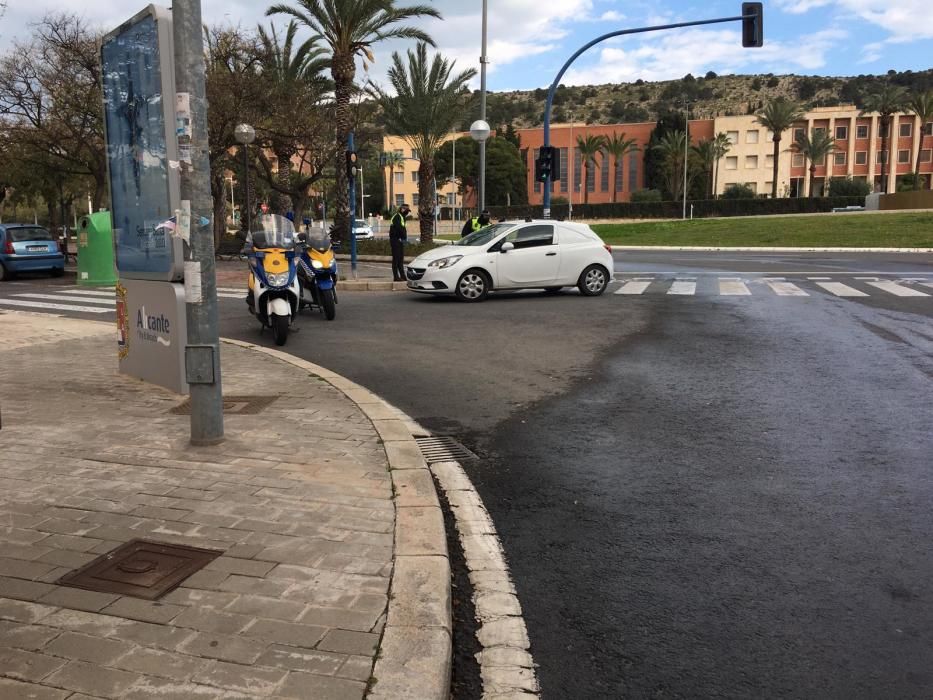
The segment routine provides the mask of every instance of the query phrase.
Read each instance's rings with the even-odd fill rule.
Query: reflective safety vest
[[[473,217],[471,220],[471,225],[473,232],[477,232],[483,228],[483,225],[479,221],[479,217]]]
[[[395,216],[397,216],[402,227],[402,228],[407,230],[406,219],[404,215],[402,215],[400,211],[397,211]]]

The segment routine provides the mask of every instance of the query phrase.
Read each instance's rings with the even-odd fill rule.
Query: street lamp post
[[[485,208],[485,194],[484,190],[485,184],[485,143],[490,134],[490,126],[483,118],[472,123],[470,127],[470,132],[471,138],[479,143],[480,149],[480,178],[478,196],[478,212],[482,212]]]
[[[234,138],[241,146],[243,153],[244,175],[244,189],[245,217],[247,234],[251,234],[251,222],[249,174],[248,145],[252,143],[255,139],[255,130],[250,124],[242,123],[235,127],[234,132]]]
[[[685,99],[685,137],[684,160],[683,195],[683,206],[682,219],[686,220],[687,185],[688,160],[689,136],[689,101]]]
[[[568,151],[569,155],[568,162],[569,196],[568,217],[571,222],[573,219],[573,205],[575,186],[574,176],[575,160],[575,145],[573,139],[574,114],[571,110],[570,115],[570,143]]]
[[[361,215],[361,219],[365,221],[366,217],[365,208],[365,201],[364,186],[363,171],[362,162],[358,165],[360,184]]]
[[[486,146],[486,140],[489,135],[489,128],[486,118],[486,90],[487,40],[487,0],[483,0],[482,7],[482,37],[480,62],[481,66],[480,109],[480,120],[471,127],[471,135],[473,135],[473,127],[480,122],[485,126],[485,136],[481,138],[474,137],[479,143],[480,158],[479,177],[479,212],[483,211],[485,207]]]

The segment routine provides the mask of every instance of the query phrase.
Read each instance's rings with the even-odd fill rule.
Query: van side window
[[[514,244],[515,249],[520,249],[552,245],[554,237],[554,226],[546,224],[540,224],[522,227],[510,233],[505,239]]]

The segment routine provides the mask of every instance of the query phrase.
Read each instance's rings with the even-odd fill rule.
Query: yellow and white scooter
[[[297,316],[300,296],[295,245],[295,231],[293,223],[285,217],[267,214],[260,217],[256,230],[251,233],[245,251],[248,257],[250,271],[248,282],[247,306],[263,326],[272,328],[275,344],[281,346],[285,344],[292,324]]]

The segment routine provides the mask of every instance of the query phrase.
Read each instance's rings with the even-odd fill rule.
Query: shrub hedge
[[[688,201],[688,209],[692,205],[694,218],[765,215],[820,213],[829,212],[838,207],[864,206],[864,197],[831,197],[798,198],[713,200]],[[578,203],[574,207],[575,218],[600,219],[630,219],[681,218],[683,203],[670,201],[658,202],[631,202],[582,205]],[[526,205],[522,206],[488,206],[493,219],[510,219],[541,218],[542,206]],[[551,218],[563,219],[568,217],[568,205],[552,205]]]

